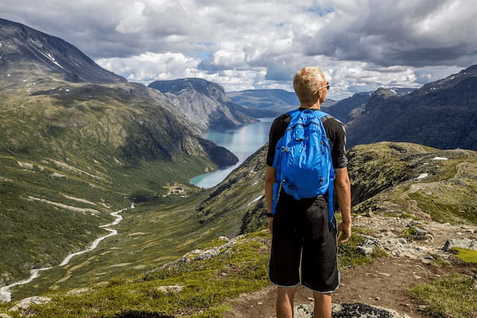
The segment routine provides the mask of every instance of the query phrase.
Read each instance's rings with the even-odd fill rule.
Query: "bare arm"
[[[275,168],[271,167],[267,165],[265,179],[265,200],[267,212],[270,213],[272,212],[272,196],[273,184],[275,180]],[[269,223],[268,225],[271,232],[272,221],[272,217],[268,218]]]
[[[275,168],[268,166],[266,167],[265,184],[265,195],[267,212],[271,213],[272,209],[272,194],[273,184],[275,180]]]
[[[338,202],[342,217],[342,222],[339,226],[339,229],[341,232],[339,240],[342,242],[346,242],[351,236],[351,227],[352,223],[351,210],[351,193],[350,182],[347,168],[340,168],[335,170],[335,191],[337,196]]]

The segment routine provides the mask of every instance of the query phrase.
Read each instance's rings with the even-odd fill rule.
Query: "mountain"
[[[244,107],[256,117],[274,117],[291,110],[295,108],[299,105],[299,101],[295,93],[281,89],[253,89],[251,90],[235,91],[226,93],[232,102]],[[323,105],[324,108],[331,106],[336,101],[329,99]]]
[[[238,234],[258,229],[263,223],[260,216],[264,210],[264,199],[263,182],[265,175],[265,162],[267,147],[263,146],[248,158],[238,167],[231,172],[223,181],[208,191],[208,196],[195,207],[198,214],[199,220],[202,224],[207,224],[211,222],[224,222],[223,227],[234,234]]]
[[[350,97],[340,100],[328,107],[325,111],[329,113],[344,123],[348,122],[353,118],[359,115],[365,105],[369,99],[372,93],[370,92],[359,92],[361,93],[356,93]]]
[[[416,90],[406,95],[399,95],[388,89],[380,89],[373,93],[360,116],[348,123],[348,141],[350,146],[358,144],[370,143],[378,141],[402,141],[418,143],[439,148],[458,148],[477,149],[477,111],[476,107],[477,101],[477,66],[472,66],[464,70],[441,80],[427,84]]]
[[[0,18],[0,88],[22,85],[22,80],[36,79],[41,80],[45,77],[50,77],[62,79],[72,82],[110,83],[127,82],[124,78],[102,68],[78,49],[69,43],[61,39],[36,30],[22,24]]]
[[[350,97],[337,101],[328,107],[324,106],[326,112],[330,113],[342,122],[346,123],[359,116],[364,110],[365,106],[374,92],[359,92],[354,94]],[[406,95],[415,90],[412,88],[390,88],[386,89],[382,88],[377,89],[379,90],[386,90],[390,94],[401,96]]]
[[[220,130],[236,128],[244,124],[255,122],[255,119],[243,112],[241,107],[229,102],[224,91],[223,87],[218,84],[199,78],[183,78],[185,79],[167,80],[156,81],[149,84],[150,87],[159,91],[166,95],[179,112],[183,113],[188,120],[202,131],[205,131],[210,128]]]
[[[228,92],[227,95],[231,100],[233,102],[248,108],[267,110],[273,115],[269,117],[280,115],[282,113],[287,111],[299,104],[298,98],[295,93],[280,89],[254,89],[252,90],[248,90]]]
[[[3,251],[0,263],[0,286],[25,277],[31,269],[58,264],[68,253],[82,249],[100,235],[109,232],[98,226],[112,220],[111,212],[130,206],[131,201],[155,200],[161,201],[169,183],[176,182],[186,184],[191,177],[220,167],[235,164],[239,159],[228,150],[200,137],[184,117],[173,111],[174,107],[165,96],[141,84],[127,83],[120,77],[102,69],[69,43],[16,23],[1,20],[0,28],[1,42],[0,105],[2,133],[0,137],[0,200],[2,207],[0,218],[0,246]],[[42,59],[43,53],[52,57]]]

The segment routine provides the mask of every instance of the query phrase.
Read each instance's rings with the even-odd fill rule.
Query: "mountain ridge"
[[[247,90],[226,92],[226,96],[234,103],[240,105],[250,111],[259,114],[258,117],[276,117],[295,108],[300,104],[295,92],[293,92],[281,89],[251,89]],[[328,98],[322,106],[323,108],[327,108],[334,104],[336,101]]]
[[[68,81],[75,82],[112,83],[122,82],[126,82],[126,79],[102,68],[91,59],[73,45],[57,37],[49,35],[19,23],[0,18],[0,51],[2,54],[0,61],[0,69],[2,73],[7,74],[8,80],[13,80],[14,77],[21,79],[34,77],[41,78],[41,74],[50,73],[57,75]]]
[[[441,80],[429,83],[414,91],[405,95],[390,94],[389,91],[378,91],[373,94],[358,117],[346,124],[349,135],[348,139],[350,146],[381,141],[393,141],[414,142],[444,149],[458,148],[477,149],[477,134],[474,129],[477,125],[477,112],[474,106],[477,102],[477,77],[476,66],[472,66],[458,73]]]

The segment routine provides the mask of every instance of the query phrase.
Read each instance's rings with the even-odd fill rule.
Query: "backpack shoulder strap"
[[[320,119],[327,116],[330,117],[331,115],[323,111],[319,110],[318,111],[314,111],[314,113],[315,117]]]
[[[287,116],[288,115],[290,116],[290,120],[289,127],[293,123],[299,118],[302,113],[302,110],[298,109],[297,109],[287,112]]]

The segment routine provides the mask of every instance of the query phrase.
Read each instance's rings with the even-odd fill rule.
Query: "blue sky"
[[[319,66],[325,71],[331,83],[330,97],[342,98],[359,91],[372,90],[380,86],[415,87],[456,72],[477,62],[477,6],[466,0],[311,0],[277,1],[225,0],[220,1],[198,0],[78,0],[71,2],[60,0],[29,1],[23,0],[3,0],[0,4],[1,17],[23,23],[50,34],[58,36],[74,44],[104,67],[133,81],[148,83],[154,80],[187,77],[201,77],[217,82],[230,91],[255,88],[280,88],[291,90],[291,79],[299,68],[310,65]]]

